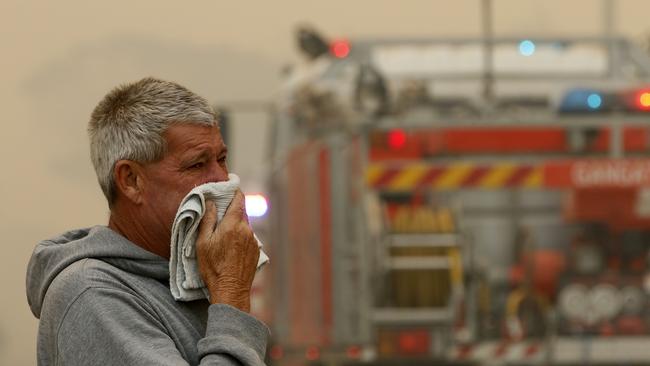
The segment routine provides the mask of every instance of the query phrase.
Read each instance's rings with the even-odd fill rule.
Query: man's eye
[[[225,156],[220,158],[219,157],[218,161],[221,165],[222,164],[226,163],[226,158]]]
[[[189,167],[191,169],[199,169],[203,167],[204,165],[204,163],[203,162],[199,162],[194,164]]]

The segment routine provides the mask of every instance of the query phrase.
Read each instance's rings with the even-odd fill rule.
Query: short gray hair
[[[116,188],[114,180],[114,168],[117,161],[125,159],[143,163],[156,161],[163,158],[167,147],[163,134],[172,124],[194,124],[212,126],[218,126],[217,118],[213,109],[207,101],[184,87],[175,83],[152,78],[145,78],[136,82],[122,85],[112,90],[101,100],[92,113],[88,126],[91,159],[101,188],[111,207],[116,197]]]

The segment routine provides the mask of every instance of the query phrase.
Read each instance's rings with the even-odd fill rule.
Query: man
[[[71,231],[37,245],[28,267],[27,280],[28,300],[33,313],[39,319],[38,348],[38,365],[262,365],[268,334],[266,326],[248,314],[250,306],[250,290],[259,254],[257,243],[248,224],[241,192],[237,193],[221,222],[217,223],[215,205],[210,203],[198,231],[197,254],[201,276],[210,293],[210,301],[175,302],[169,290],[169,267],[171,227],[182,198],[196,185],[227,180],[226,150],[214,112],[205,100],[177,84],[147,77],[137,82],[119,87],[107,94],[94,110],[89,123],[91,159],[110,210],[109,225]]]

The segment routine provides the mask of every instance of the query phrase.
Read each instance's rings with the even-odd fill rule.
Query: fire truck
[[[319,365],[518,364],[523,365],[650,364],[650,252],[650,98],[650,59],[632,43],[619,38],[531,39],[461,39],[337,40],[330,43],[309,29],[300,32],[298,42],[310,61],[291,72],[274,105],[268,184],[270,202],[267,245],[273,263],[260,273],[256,287],[262,302],[258,315],[271,325],[273,337],[268,363],[282,365]]]

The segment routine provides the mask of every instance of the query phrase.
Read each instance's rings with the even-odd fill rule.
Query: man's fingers
[[[229,206],[224,215],[223,219],[224,221],[229,220],[239,221],[243,218],[247,220],[245,209],[245,198],[241,191],[237,190]]]
[[[210,199],[206,199],[205,202],[206,210],[202,220],[199,225],[199,238],[203,238],[206,239],[210,237],[216,226],[217,222],[217,211],[216,206],[214,201]]]
[[[245,196],[242,192],[238,189],[236,193],[235,198],[238,198],[239,200],[240,207],[239,211],[241,214],[244,221],[249,225],[249,221],[246,209]]]

